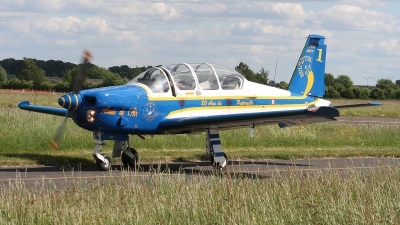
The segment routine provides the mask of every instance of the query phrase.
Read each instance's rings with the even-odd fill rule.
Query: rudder
[[[291,79],[288,90],[294,95],[300,95],[304,96],[309,95],[318,97],[322,97],[325,93],[325,89],[324,76],[325,72],[326,50],[326,46],[324,43],[324,38],[326,37],[314,34],[310,34],[308,37]]]

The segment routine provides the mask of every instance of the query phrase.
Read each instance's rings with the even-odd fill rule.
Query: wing
[[[383,103],[373,102],[369,102],[369,103],[353,104],[349,105],[345,105],[333,106],[333,107],[342,109],[343,108],[353,108],[360,107],[375,106],[381,106],[382,104]]]
[[[190,133],[201,132],[207,128],[214,127],[218,129],[231,129],[245,127],[252,127],[260,125],[266,125],[277,124],[281,127],[295,126],[316,123],[335,121],[335,117],[339,117],[339,112],[336,108],[327,106],[316,108],[311,108],[299,110],[292,110],[269,112],[247,113],[240,114],[222,115],[207,116],[189,117],[169,119],[167,118],[160,122],[159,128],[163,130],[166,133]]]
[[[31,105],[29,101],[23,101],[18,104],[18,107],[24,110],[31,111],[48,114],[60,116],[66,116],[67,112],[68,112],[67,109],[61,108],[51,107],[43,106]]]
[[[159,128],[163,130],[166,133],[190,133],[201,132],[207,128],[214,127],[218,129],[230,129],[246,127],[252,127],[262,125],[269,125],[278,124],[281,128],[284,127],[304,125],[309,124],[335,121],[335,118],[340,116],[338,109],[360,107],[377,106],[381,106],[381,103],[371,102],[369,103],[365,103],[348,105],[332,106],[325,106],[314,108],[313,107],[303,110],[292,110],[269,112],[248,113],[224,115],[205,116],[176,118],[172,119],[166,118],[160,122]]]

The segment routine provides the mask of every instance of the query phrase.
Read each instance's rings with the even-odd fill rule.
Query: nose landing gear
[[[105,155],[99,155],[99,156],[104,158],[102,159],[97,159],[97,155],[96,158],[96,165],[98,169],[98,170],[103,171],[107,171],[111,169],[111,157],[107,155],[103,154]]]
[[[125,169],[135,170],[137,168],[137,164],[139,160],[139,156],[137,151],[134,148],[130,147],[129,135],[119,136],[113,135],[114,139],[114,145],[113,158],[121,156],[121,160]],[[110,156],[104,154],[100,154],[102,150],[102,148],[105,144],[102,140],[109,140],[110,135],[105,135],[100,132],[94,132],[92,137],[96,140],[96,144],[92,155],[96,161],[96,165],[99,171],[107,171],[111,169],[111,165],[112,161]],[[122,150],[122,155],[121,153]]]

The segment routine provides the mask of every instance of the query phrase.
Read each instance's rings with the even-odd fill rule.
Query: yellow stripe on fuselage
[[[153,97],[149,96],[148,99],[150,101],[156,101],[177,100],[215,100],[222,99],[220,100],[229,99],[241,100],[256,99],[267,99],[271,100],[272,99],[277,100],[281,99],[292,100],[299,100],[304,99],[308,96],[305,95],[301,96],[251,96],[253,97],[245,96],[221,96],[223,95],[217,96],[208,96],[204,95],[202,96],[187,96],[167,97]]]
[[[318,98],[317,100],[312,102],[301,104],[287,104],[267,105],[261,105],[241,106],[209,106],[193,107],[181,109],[173,111],[168,114],[167,118],[171,118],[174,115],[187,112],[196,111],[224,110],[237,109],[257,109],[266,108],[270,109],[285,108],[300,108],[315,104],[320,100]]]
[[[141,87],[146,91],[148,98],[149,101],[158,101],[179,100],[203,100],[208,99],[206,100],[228,99],[236,99],[240,100],[245,99],[272,99],[276,100],[277,99],[298,100],[304,99],[308,96],[307,95],[297,96],[266,96],[256,95],[258,96],[252,95],[254,96],[248,95],[231,95],[233,96],[227,95],[214,95],[207,96],[209,95],[204,95],[196,96],[198,95],[179,96],[175,97],[173,96],[169,96],[163,97],[165,96],[156,97],[152,96],[151,97],[152,93],[147,86],[139,83],[136,83],[133,85]],[[223,92],[225,90],[215,90]],[[312,88],[312,83],[311,86]]]

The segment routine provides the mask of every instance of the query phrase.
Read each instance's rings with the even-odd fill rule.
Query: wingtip
[[[29,100],[24,100],[26,101],[19,102],[18,105],[19,108],[23,109],[25,106],[30,105],[30,104]]]
[[[384,104],[377,102],[369,102],[368,104],[372,106],[381,106]]]

